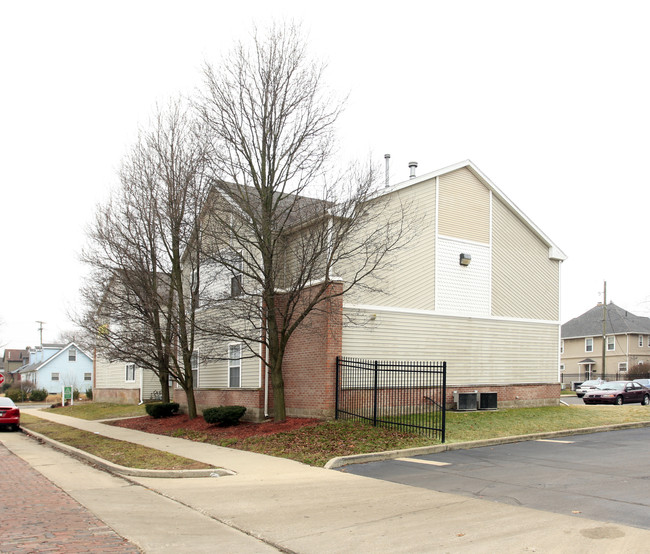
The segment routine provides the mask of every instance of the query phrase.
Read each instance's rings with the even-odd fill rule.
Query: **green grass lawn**
[[[376,428],[366,423],[339,420],[326,422],[288,432],[240,439],[228,438],[218,438],[210,434],[179,428],[169,434],[176,437],[289,458],[312,465],[321,466],[334,457],[439,444],[437,440],[414,434],[381,427]],[[496,411],[461,412],[446,412],[446,443],[453,443],[554,431],[581,429],[606,425],[636,422],[650,422],[650,407],[638,406],[555,406],[551,407],[504,409]],[[59,408],[50,411],[87,419],[101,419],[120,416],[145,415],[144,407],[103,404]]]
[[[141,416],[146,415],[145,405],[130,405],[94,402],[86,403],[54,408],[50,408],[43,411],[89,420],[93,420],[117,418]]]
[[[210,469],[212,466],[176,455],[127,442],[117,440],[42,419],[25,413],[21,413],[21,426],[46,436],[61,443],[74,447],[99,457],[110,462],[127,467],[143,469],[173,470],[190,469]]]

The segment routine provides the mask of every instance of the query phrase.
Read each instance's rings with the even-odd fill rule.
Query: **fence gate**
[[[446,378],[446,362],[407,362],[368,360],[337,357],[336,388],[336,419],[368,420],[375,426],[395,427],[402,430],[421,433],[428,436],[440,438],[441,442],[445,442]]]

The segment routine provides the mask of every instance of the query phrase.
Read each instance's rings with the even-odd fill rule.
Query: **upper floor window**
[[[125,365],[125,381],[128,382],[135,382],[135,367],[136,367],[134,363],[130,363]]]
[[[615,337],[613,336],[608,336],[607,339],[607,351],[614,351],[615,349]]]
[[[235,253],[233,256],[233,265],[231,281],[231,296],[236,297],[241,295],[243,291],[243,259],[240,253]]]
[[[77,352],[76,348],[72,347],[68,350],[68,357],[69,361],[74,362],[76,361],[77,356]]]
[[[560,347],[560,353],[563,354],[564,354],[564,340],[561,340]]]
[[[229,381],[228,386],[231,388],[237,388],[241,387],[241,344],[231,344],[229,347]]]
[[[198,388],[199,372],[199,350],[193,350],[191,357],[191,365],[193,385]]]
[[[54,381],[59,381],[59,373],[57,372],[53,372],[51,375],[51,380]]]
[[[593,338],[586,338],[585,341],[585,352],[593,352]]]
[[[638,335],[638,345],[639,347],[643,347],[644,342],[643,337],[643,335]]]

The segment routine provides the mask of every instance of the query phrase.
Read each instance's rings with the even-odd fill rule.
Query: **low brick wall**
[[[453,397],[453,391],[464,392],[492,392],[497,393],[497,398],[498,408],[529,407],[533,407],[559,405],[560,397],[560,383],[533,383],[529,384],[492,385],[482,384],[471,386],[462,385],[462,386],[447,385],[447,389],[446,400],[448,409],[455,408]]]
[[[140,401],[140,389],[108,389],[98,388],[93,390],[93,400],[99,402],[105,402],[121,404],[138,404]]]
[[[265,420],[263,406],[263,389],[200,389],[194,391],[194,396],[198,414],[201,415],[203,410],[208,408],[229,405],[239,405],[247,408],[246,413],[242,419],[246,421],[260,421]],[[187,412],[187,398],[185,392],[181,389],[174,389],[174,401],[179,403],[182,411]]]

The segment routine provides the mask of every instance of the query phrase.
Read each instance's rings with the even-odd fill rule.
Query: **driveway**
[[[347,466],[341,471],[421,488],[564,514],[650,529],[650,468],[646,462],[650,455],[650,428],[571,436],[552,441],[532,441],[460,451],[453,451],[412,458]]]

